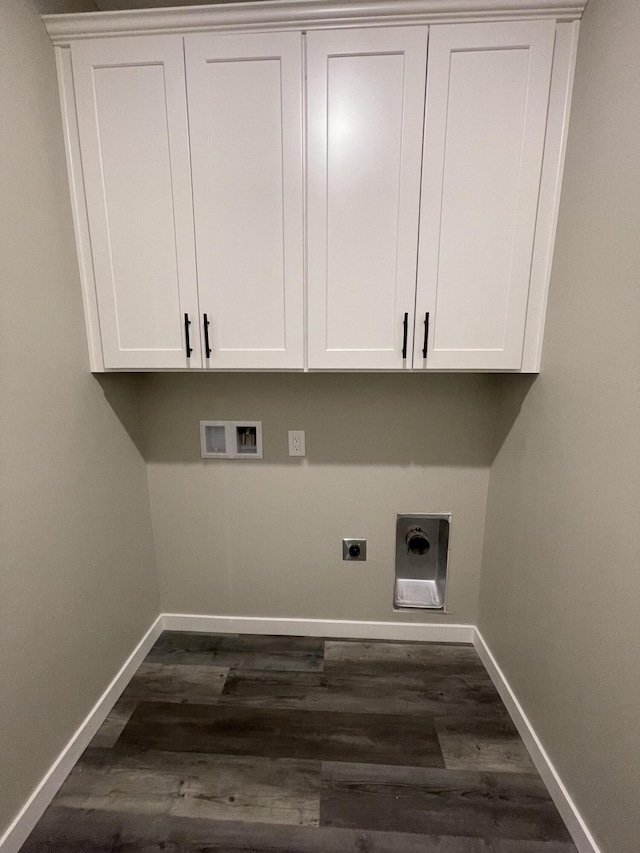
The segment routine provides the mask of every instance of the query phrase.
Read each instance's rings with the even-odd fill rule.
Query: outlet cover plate
[[[305,430],[288,430],[288,438],[289,456],[294,456],[303,457],[306,455],[305,446]]]
[[[348,561],[366,561],[367,555],[367,539],[346,538],[342,540],[343,546],[343,560]],[[350,552],[350,548],[355,547],[359,548],[359,554],[353,556]]]

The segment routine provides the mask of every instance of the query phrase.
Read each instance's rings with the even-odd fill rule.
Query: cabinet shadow
[[[108,401],[148,463],[222,465],[366,465],[472,467],[490,467],[536,377],[531,375],[322,373],[316,374],[259,373],[155,374],[105,374],[96,376]],[[264,460],[202,460],[200,453],[199,420],[262,420]],[[306,431],[306,457],[288,456],[288,429]]]

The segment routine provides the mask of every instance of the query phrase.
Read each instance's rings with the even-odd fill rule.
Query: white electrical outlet
[[[301,430],[290,430],[288,433],[288,438],[289,456],[305,456],[305,431]]]

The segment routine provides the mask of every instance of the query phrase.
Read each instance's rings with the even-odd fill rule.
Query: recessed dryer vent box
[[[202,458],[253,459],[263,459],[262,440],[262,423],[258,421],[253,422],[219,421],[200,421],[201,451]]]
[[[444,609],[448,566],[449,546],[450,514],[397,514],[396,519],[396,550],[394,604],[395,608]]]

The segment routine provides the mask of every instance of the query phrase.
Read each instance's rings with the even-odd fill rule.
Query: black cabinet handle
[[[205,348],[206,358],[209,358],[212,352],[209,341],[209,327],[210,323],[208,317],[205,312],[203,315],[204,336],[205,342]]]
[[[407,354],[407,348],[408,326],[408,313],[405,313],[403,323],[403,339],[402,358],[406,360]]]
[[[422,355],[423,353],[423,359],[427,358],[428,343],[429,327],[429,312],[425,312],[424,329],[424,337]]]
[[[191,355],[193,351],[190,345],[190,335],[189,328],[191,324],[188,313],[185,313],[184,316],[185,340],[186,348],[186,354],[188,359]]]

